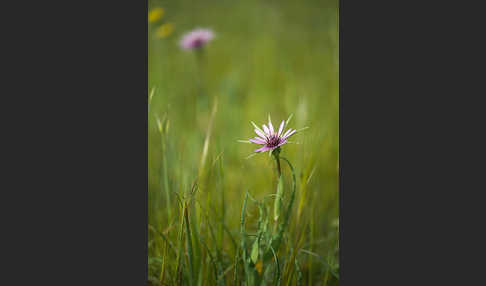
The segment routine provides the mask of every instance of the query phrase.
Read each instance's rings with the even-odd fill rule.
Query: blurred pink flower
[[[192,31],[184,35],[180,42],[180,47],[185,50],[197,49],[201,48],[210,41],[214,38],[214,34],[211,29],[197,28]]]

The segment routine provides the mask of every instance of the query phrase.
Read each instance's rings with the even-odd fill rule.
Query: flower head
[[[248,140],[250,142],[264,146],[254,151],[255,152],[261,152],[272,151],[285,144],[290,142],[287,139],[298,131],[295,129],[289,129],[284,132],[284,129],[290,120],[291,116],[287,121],[282,121],[278,129],[279,130],[275,130],[272,124],[271,120],[269,115],[268,127],[263,123],[263,130],[259,128],[256,124],[252,122],[252,123],[255,128],[255,132],[258,136],[255,137]]]
[[[155,22],[162,18],[162,17],[164,14],[164,10],[161,8],[156,8],[152,10],[148,13],[148,21],[151,23]]]
[[[158,28],[157,29],[155,33],[157,38],[164,38],[168,36],[173,32],[174,28],[174,27],[171,23],[167,23],[162,25]]]
[[[210,41],[214,38],[214,33],[209,29],[198,28],[184,35],[180,42],[180,45],[182,49],[186,50],[197,49],[201,48]]]

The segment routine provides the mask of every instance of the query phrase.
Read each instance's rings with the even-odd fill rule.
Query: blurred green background
[[[298,129],[307,126],[311,127],[293,136],[291,140],[299,144],[283,145],[282,154],[292,162],[297,174],[297,194],[287,238],[295,247],[305,250],[298,256],[305,285],[337,285],[339,279],[329,273],[339,271],[338,251],[339,107],[338,1],[251,1],[160,1],[150,0],[148,9],[163,8],[162,18],[149,24],[148,44],[149,90],[155,90],[150,100],[148,118],[148,158],[149,206],[148,219],[150,227],[165,234],[176,245],[181,214],[177,198],[188,192],[200,173],[193,211],[199,234],[203,238],[207,230],[201,214],[206,212],[217,230],[222,223],[238,239],[241,210],[246,190],[257,200],[262,200],[276,190],[275,162],[265,153],[247,158],[259,145],[236,142],[255,136],[250,120],[260,125],[267,122],[269,113],[275,126],[293,114],[289,127]],[[171,276],[178,262],[167,260],[163,265],[164,241],[153,231],[149,231],[149,263],[149,273],[152,283],[160,276],[163,266],[168,270],[164,275]],[[197,27],[211,28],[217,37],[205,47],[200,63],[193,51],[182,51],[177,44],[183,34]],[[206,240],[210,248],[220,246],[227,257],[226,266],[230,266],[235,253],[229,237],[218,232],[218,241]],[[247,210],[248,220],[246,226],[249,232],[255,227],[259,210],[249,201]],[[158,36],[157,28],[168,23],[173,26],[173,31],[162,37]],[[208,143],[206,162],[201,168],[201,159],[206,138]],[[209,117],[216,101],[217,107],[212,124]],[[294,285],[296,275],[285,278],[286,283]],[[285,168],[286,186],[290,185],[289,170]],[[233,274],[231,270],[225,282],[230,286]],[[205,277],[202,284],[212,285],[210,277]],[[163,125],[160,133],[157,117]],[[207,137],[209,125],[212,133]],[[283,249],[279,254],[285,257]],[[170,194],[168,204],[167,190]]]

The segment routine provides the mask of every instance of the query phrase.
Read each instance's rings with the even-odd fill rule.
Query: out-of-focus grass
[[[241,257],[240,221],[243,203],[247,189],[252,198],[263,201],[271,211],[277,184],[274,162],[266,153],[245,159],[258,146],[236,142],[254,136],[250,119],[261,125],[271,113],[275,125],[294,113],[290,127],[299,128],[306,126],[310,128],[292,137],[297,144],[286,144],[281,154],[291,161],[296,171],[297,189],[289,226],[284,237],[283,245],[276,253],[280,268],[280,284],[288,285],[338,285],[338,254],[338,102],[338,1],[253,1],[157,1],[151,0],[148,8],[163,7],[163,21],[173,24],[173,33],[165,38],[157,39],[154,32],[161,23],[149,23],[149,90],[155,88],[148,113],[149,249],[149,283],[208,285],[230,285],[246,282]],[[210,27],[217,35],[205,50],[205,64],[198,69],[195,53],[180,50],[177,43],[183,33],[196,27]],[[246,210],[246,234],[257,233],[259,209],[257,204],[249,198]],[[218,105],[214,116],[204,169],[200,169],[201,158],[210,120],[211,108],[217,99]],[[291,181],[289,169],[284,165],[285,187],[284,203],[288,203]],[[263,272],[276,273],[275,259],[263,265]],[[198,96],[200,79],[209,98]],[[247,243],[251,250],[255,237],[248,236]]]

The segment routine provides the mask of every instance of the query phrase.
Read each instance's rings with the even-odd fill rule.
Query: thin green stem
[[[188,256],[189,272],[189,284],[193,286],[193,279],[194,275],[193,266],[193,256],[192,241],[190,227],[189,221],[188,208],[187,203],[184,209],[185,210],[184,214],[186,229],[186,239]]]
[[[171,202],[169,185],[168,178],[168,174],[167,153],[168,155],[167,148],[167,142],[166,137],[165,135],[161,133],[162,141],[163,157],[162,161],[163,167],[162,165],[163,171],[164,187],[166,195],[166,206],[168,214],[168,222],[170,223],[172,219],[171,208]]]
[[[248,198],[248,192],[247,190],[245,197],[242,209],[241,216],[240,230],[241,238],[242,258],[243,258],[244,271],[246,276],[246,285],[250,285],[253,286],[254,284],[254,277],[253,277],[249,266],[249,262],[246,253],[246,241],[245,222],[245,218],[246,206]]]
[[[289,223],[290,216],[293,204],[295,199],[296,187],[296,181],[295,172],[293,167],[289,161],[285,158],[281,157],[279,158],[283,160],[287,163],[291,170],[293,183],[292,184],[292,192],[290,198],[289,203],[285,212],[283,220],[278,226],[278,230],[276,234],[271,238],[270,245],[277,251],[279,249],[283,235],[283,234]],[[271,257],[270,255],[272,254],[268,250],[265,256],[265,260]]]
[[[276,162],[277,168],[277,178],[280,178],[281,174],[281,173],[280,157],[279,154],[281,149],[279,147],[272,151],[272,154]]]

